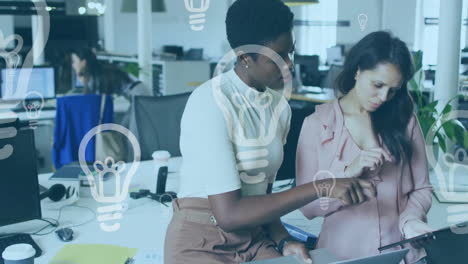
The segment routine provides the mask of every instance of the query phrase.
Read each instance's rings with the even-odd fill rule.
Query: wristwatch
[[[295,241],[293,237],[288,236],[289,237],[284,238],[281,240],[280,241],[277,246],[278,251],[282,254],[283,254],[283,250],[286,244],[289,244],[287,243]]]

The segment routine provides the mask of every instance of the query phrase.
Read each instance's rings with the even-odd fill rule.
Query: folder
[[[65,263],[84,264],[125,264],[128,259],[133,257],[137,254],[137,249],[128,248],[119,246],[98,244],[68,244],[63,247],[52,260],[49,264],[61,264]]]

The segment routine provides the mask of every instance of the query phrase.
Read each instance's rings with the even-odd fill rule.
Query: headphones
[[[79,197],[79,192],[77,187],[73,185],[66,187],[62,184],[54,184],[46,191],[39,195],[40,200],[47,198],[54,202],[46,204],[49,209],[59,209],[64,206],[70,205],[78,201]]]
[[[39,195],[40,199],[41,200],[47,198],[55,202],[57,202],[61,200],[65,197],[65,199],[68,199],[72,197],[76,192],[76,188],[72,186],[65,187],[63,184],[54,184],[47,190]]]

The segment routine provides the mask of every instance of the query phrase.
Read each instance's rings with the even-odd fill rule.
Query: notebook
[[[76,163],[71,163],[64,166],[55,172],[49,179],[49,180],[54,181],[78,181],[82,178],[86,179],[86,176],[81,167],[80,164]],[[88,165],[89,170],[94,174],[96,174],[97,173],[92,165]],[[105,178],[104,176],[104,180],[106,180],[110,177],[107,174]]]

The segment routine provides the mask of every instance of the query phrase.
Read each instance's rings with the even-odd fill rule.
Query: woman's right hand
[[[368,199],[366,198],[376,197],[376,189],[374,185],[369,181],[361,179],[355,178],[330,178],[328,179],[319,180],[316,184],[319,186],[335,186],[327,193],[318,193],[319,197],[323,197],[326,196],[330,198],[335,198],[340,200],[346,205],[360,204]]]
[[[387,151],[382,148],[373,148],[371,149],[365,150],[360,153],[350,165],[346,167],[345,172],[346,177],[355,178],[361,176],[364,171],[368,170],[373,171],[377,169],[378,167],[382,166],[385,161],[393,162],[391,155]]]

